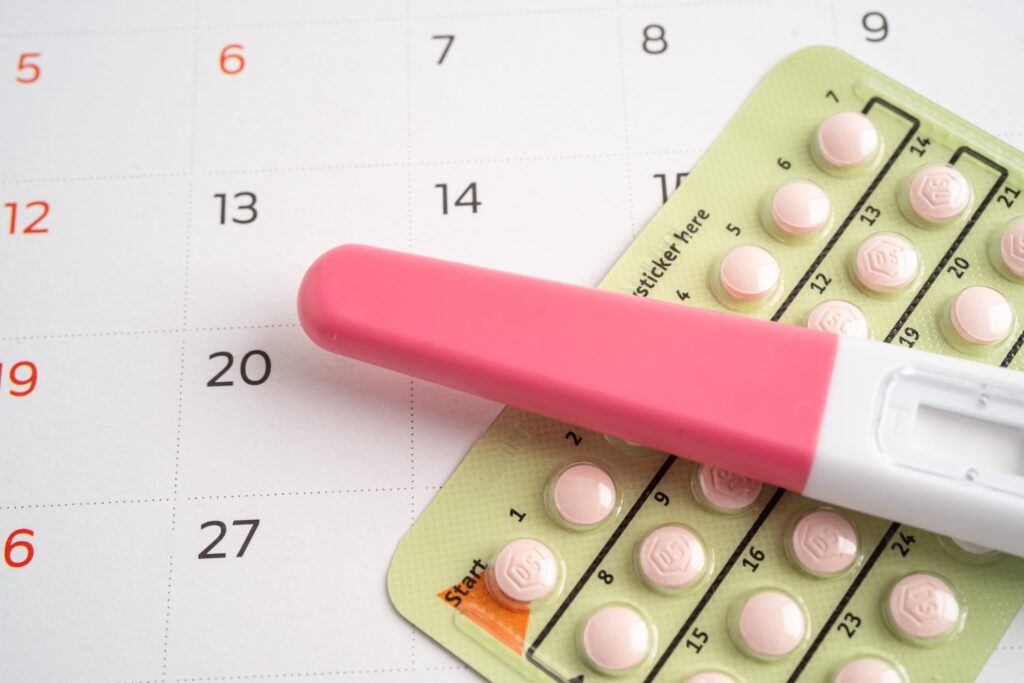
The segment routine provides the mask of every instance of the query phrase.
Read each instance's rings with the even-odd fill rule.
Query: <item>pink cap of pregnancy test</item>
[[[822,159],[829,165],[843,169],[850,168],[869,162],[876,154],[879,147],[879,134],[873,123],[865,115],[855,112],[840,112],[829,117],[822,123],[817,132],[817,147]]]
[[[1014,326],[1014,311],[1008,300],[999,292],[986,286],[972,286],[963,290],[953,301],[950,307],[950,321],[954,330],[963,340],[976,345],[992,344],[1003,340],[1008,336]]]
[[[550,489],[549,504],[557,520],[572,527],[591,527],[601,524],[611,515],[618,503],[618,493],[614,481],[606,471],[596,465],[588,463],[576,463],[564,469],[558,473]]]
[[[769,589],[751,594],[741,603],[736,614],[730,619],[733,636],[737,646],[748,655],[758,659],[773,659],[785,656],[797,649],[804,641],[807,634],[807,618],[801,605],[789,594],[778,590]]]
[[[896,635],[906,640],[925,645],[941,642],[955,633],[961,623],[963,612],[958,597],[947,581],[931,573],[919,572],[905,576],[891,587],[887,601],[886,619]]]
[[[651,650],[653,638],[646,620],[634,609],[626,605],[612,604],[599,609],[586,621],[580,634],[580,645],[585,657],[595,668],[612,673],[622,673],[634,668],[643,662]]]
[[[506,544],[496,555],[489,573],[492,580],[491,585],[505,598],[514,603],[529,603],[543,598],[550,594],[558,580],[558,562],[549,548],[539,541],[529,538],[521,538]]]
[[[770,209],[773,222],[781,231],[794,235],[809,235],[821,231],[828,223],[832,213],[831,203],[825,191],[815,183],[804,180],[795,180],[781,186],[772,196]]]
[[[874,657],[869,656],[855,659],[847,663],[839,670],[834,678],[832,683],[904,683],[905,679],[901,672],[887,661]]]
[[[749,509],[758,498],[762,489],[762,483],[755,480],[718,467],[701,465],[696,478],[696,491],[698,498],[715,510],[727,514],[739,513]]]
[[[708,569],[708,558],[703,542],[695,532],[686,526],[672,524],[659,527],[651,531],[639,545],[637,557],[637,565],[644,580],[652,587],[658,590],[674,591],[690,587],[697,583]]]

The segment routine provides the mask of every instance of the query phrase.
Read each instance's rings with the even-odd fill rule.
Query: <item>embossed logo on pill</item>
[[[543,576],[545,559],[534,548],[522,552],[510,554],[505,571],[506,577],[520,589],[525,589],[541,585],[544,581]]]
[[[920,624],[942,618],[946,589],[938,580],[926,575],[916,575],[899,586],[898,606],[901,612]]]
[[[863,322],[863,317],[858,315],[842,302],[826,302],[814,322],[814,328],[820,331],[846,335],[853,331],[854,325],[859,329]]]
[[[907,268],[906,245],[894,239],[882,236],[863,252],[864,265],[868,271],[875,275],[894,280],[901,279]]]
[[[810,555],[819,560],[837,557],[842,553],[841,545],[845,540],[846,536],[832,523],[828,521],[816,521],[798,530],[798,542]]]
[[[680,533],[670,537],[658,538],[652,546],[648,556],[651,563],[661,574],[673,574],[682,572],[689,564],[691,552],[690,547],[690,539]]]
[[[958,206],[963,202],[965,196],[969,191],[963,176],[949,169],[932,169],[915,188],[918,197],[933,208],[938,208]]]
[[[739,499],[745,499],[750,497],[751,492],[760,487],[759,482],[749,478],[721,468],[710,468],[713,487],[717,492],[728,497]]]

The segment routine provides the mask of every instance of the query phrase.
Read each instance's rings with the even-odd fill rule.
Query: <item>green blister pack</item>
[[[836,508],[719,470],[554,421],[508,407],[502,412],[402,540],[387,577],[391,599],[405,618],[492,680],[739,682],[773,681],[963,681],[975,678],[1024,602],[1024,560],[863,514]],[[838,50],[818,47],[798,51],[768,73],[703,158],[603,280],[602,288],[845,333],[1022,370],[1021,303],[1024,299],[1024,213],[1024,155]],[[636,330],[637,354],[643,354],[645,330]],[[680,385],[679,401],[700,402]]]

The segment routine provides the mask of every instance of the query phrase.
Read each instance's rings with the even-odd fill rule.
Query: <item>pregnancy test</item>
[[[814,330],[359,245],[345,245],[325,253],[306,272],[298,296],[299,319],[309,338],[326,350],[767,482],[824,501],[1024,556],[1024,374],[973,362]]]

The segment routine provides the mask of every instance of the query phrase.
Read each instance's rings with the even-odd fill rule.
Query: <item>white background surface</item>
[[[475,676],[393,612],[384,589],[385,570],[397,541],[500,407],[329,355],[310,344],[295,323],[294,295],[303,270],[319,253],[341,242],[360,241],[586,284],[595,283],[661,203],[660,174],[688,171],[762,75],[788,52],[813,43],[837,45],[1012,143],[1024,136],[1024,98],[1019,87],[1024,6],[1015,3],[905,2],[525,2],[450,0],[348,4],[329,2],[4,2],[0,19],[0,203],[49,202],[45,235],[7,235],[8,210],[0,212],[0,521],[0,542],[15,528],[32,528],[35,558],[20,570],[0,565],[0,680],[233,681],[268,679],[446,681]],[[1019,619],[990,663],[988,680],[1011,680],[1024,662],[1024,626]],[[257,221],[220,226],[217,193],[255,193]],[[40,380],[30,397],[11,398],[6,369],[21,359],[37,363]],[[239,359],[255,348],[273,359],[268,381],[252,387],[238,377]],[[471,182],[477,182],[479,210],[456,206],[443,215],[438,183],[448,183],[451,201]],[[226,522],[225,559],[197,559],[216,531],[199,525],[212,519]],[[244,45],[245,68],[233,77],[220,72],[218,55],[232,42]],[[644,26],[661,24],[669,47],[659,55],[643,51]],[[17,84],[19,54],[40,52],[37,82]],[[875,43],[860,22],[869,10],[885,14],[889,35]],[[209,355],[232,352],[231,387],[205,386],[224,362]],[[248,527],[230,525],[241,518],[261,521],[244,557],[234,557]],[[439,34],[456,35],[442,65],[437,63],[446,43]]]

